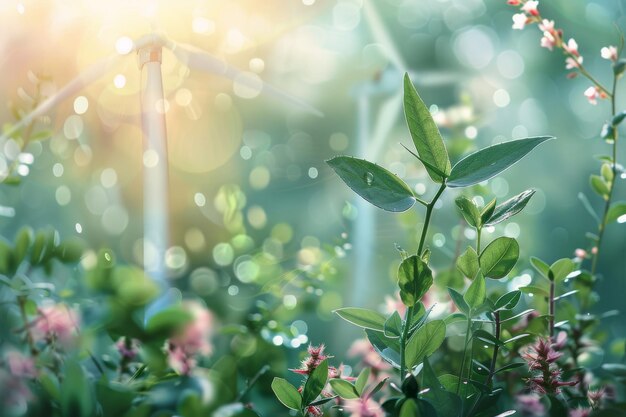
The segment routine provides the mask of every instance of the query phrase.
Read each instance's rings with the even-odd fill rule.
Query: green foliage
[[[349,187],[360,196],[372,204],[384,210],[394,212],[402,212],[411,208],[414,204],[416,200],[411,188],[395,175],[383,168],[377,165],[365,160],[344,156],[339,156],[326,161]]]
[[[433,181],[437,183],[442,183],[451,170],[451,165],[445,145],[438,128],[432,117],[429,110],[419,96],[412,83],[408,74],[404,74],[404,109],[406,121],[417,152],[422,161],[425,163],[427,172]]]
[[[475,279],[474,279],[464,295],[463,298],[470,310],[474,310],[480,306],[485,301],[486,295],[486,283],[483,274],[479,272]]]
[[[434,320],[417,329],[408,341],[405,352],[406,362],[409,368],[416,366],[423,361],[425,357],[432,355],[441,345],[445,339],[446,329],[446,323],[442,320]]]
[[[354,385],[349,382],[345,380],[339,379],[331,379],[330,384],[334,392],[342,398],[345,399],[354,399],[359,398],[360,395]]]
[[[369,329],[382,332],[385,330],[385,323],[387,319],[381,314],[375,311],[361,308],[343,308],[333,311],[343,319],[357,326],[365,329]]]
[[[302,403],[305,405],[312,403],[321,393],[327,382],[328,378],[328,361],[324,360],[312,371],[307,379],[302,392]]]
[[[272,382],[271,387],[274,393],[281,403],[286,407],[290,409],[300,411],[302,407],[302,397],[298,391],[295,387],[285,380],[281,378],[275,377]]]
[[[485,148],[469,155],[454,165],[450,173],[447,183],[448,187],[465,187],[473,185],[489,179],[506,169],[517,162],[540,144],[554,138],[549,136],[543,136],[516,140],[502,143]]]
[[[514,238],[503,237],[499,237],[489,244],[480,255],[479,260],[481,270],[485,277],[493,278],[497,279],[505,277],[513,268],[519,259],[519,245]]]
[[[507,220],[511,217],[523,210],[535,193],[535,190],[527,190],[515,196],[496,206],[494,211],[488,220],[484,221],[485,226],[492,226]]]
[[[468,246],[464,253],[460,255],[457,260],[456,265],[459,271],[466,277],[473,280],[476,276],[480,268],[479,258],[476,252],[472,246]]]
[[[400,296],[404,304],[411,307],[418,303],[431,286],[433,282],[432,272],[426,263],[420,257],[413,255],[403,260],[398,270],[398,283],[400,290]]]

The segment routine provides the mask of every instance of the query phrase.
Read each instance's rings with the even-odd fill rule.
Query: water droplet
[[[365,175],[365,181],[368,186],[371,186],[374,180],[374,176],[371,172],[367,172]]]

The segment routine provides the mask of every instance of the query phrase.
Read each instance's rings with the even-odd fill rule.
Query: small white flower
[[[568,43],[563,45],[563,48],[568,52],[572,54],[577,56],[579,55],[577,42],[572,38],[568,39]]]
[[[538,26],[541,31],[546,32],[553,32],[555,23],[554,20],[551,20],[543,19],[541,23],[540,22]]]
[[[602,58],[616,62],[617,58],[617,53],[618,55],[617,48],[614,46],[610,46],[606,47],[601,48],[601,54]]]
[[[537,16],[539,13],[537,9],[539,1],[528,0],[522,7],[521,10],[527,13],[532,15]]]
[[[584,94],[587,98],[590,104],[595,105],[597,104],[597,99],[599,96],[599,94],[596,87],[592,86],[585,90]]]
[[[526,25],[527,17],[524,13],[517,13],[519,14],[515,14],[512,16],[513,24],[511,28],[520,30],[524,29],[525,25]]]
[[[565,63],[566,61],[566,69],[570,69],[579,68],[583,61],[583,57],[579,55],[576,59],[570,58],[572,57],[567,57]]]

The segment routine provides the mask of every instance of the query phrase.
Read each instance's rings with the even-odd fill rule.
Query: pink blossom
[[[566,44],[564,42],[563,47],[567,53],[577,56],[579,56],[578,47],[578,45],[576,41],[572,38],[570,38]]]
[[[585,249],[577,248],[575,251],[575,257],[579,259],[583,259],[587,257],[587,251],[583,250]]]
[[[594,86],[592,86],[585,90],[584,94],[585,96],[588,100],[590,104],[595,105],[597,104],[597,100],[600,96],[598,89]],[[597,252],[597,249],[593,247],[592,252],[593,254],[594,252],[594,248]]]
[[[547,48],[552,52],[553,48],[556,44],[556,39],[554,35],[550,32],[548,31],[543,31],[543,36],[540,43],[541,47]]]
[[[507,3],[508,4],[512,6],[517,6],[521,4],[521,0],[508,0]]]
[[[593,247],[591,250],[592,254],[594,254],[594,255],[598,253],[598,249],[597,247]],[[596,86],[596,90],[597,92],[597,88]]]
[[[359,398],[360,399],[347,400],[345,404],[345,410],[349,412],[351,417],[384,417],[385,414],[381,406],[377,402],[370,398],[365,399]]]
[[[579,408],[575,409],[571,409],[569,413],[569,417],[589,417],[591,414],[592,410],[588,408]]]
[[[602,401],[607,395],[606,389],[604,387],[597,390],[589,390],[587,394],[587,397],[590,404],[593,408],[597,408],[601,405]]]
[[[375,371],[386,371],[392,368],[390,365],[386,363],[376,351],[368,340],[362,338],[354,341],[347,353],[349,357],[359,357],[365,366],[371,368]]]
[[[37,374],[34,361],[32,357],[25,356],[19,351],[12,350],[5,353],[5,359],[12,376],[18,377],[29,378],[35,378]]]
[[[558,395],[562,386],[575,386],[579,381],[561,381],[561,369],[557,366],[556,362],[563,354],[556,350],[564,344],[564,342],[553,343],[549,340],[539,339],[536,343],[529,348],[522,356],[527,362],[532,375],[528,380],[529,385],[533,391],[539,394],[545,394]]]
[[[538,24],[539,29],[543,32],[548,32],[553,33],[554,31],[554,27],[555,23],[554,20],[551,20],[543,19],[541,23]]]
[[[605,59],[610,60],[614,62],[617,61],[618,56],[618,52],[616,47],[614,46],[610,46],[606,47],[601,48],[601,57]]]
[[[214,319],[211,312],[198,302],[185,302],[182,307],[192,315],[192,321],[185,326],[177,335],[169,339],[166,343],[166,347],[168,354],[168,362],[171,368],[180,374],[187,375],[194,369],[197,363],[195,356],[200,355],[206,356],[212,353],[213,347],[210,341],[214,328]]]
[[[516,397],[518,411],[520,411],[522,416],[529,417],[542,417],[546,415],[545,407],[541,401],[541,397],[536,394],[523,394]]]
[[[139,341],[135,339],[130,339],[125,337],[121,337],[116,343],[116,347],[121,357],[125,360],[129,361],[134,359],[138,353]]]
[[[406,307],[402,301],[400,297],[399,292],[396,292],[393,297],[386,295],[385,298],[385,312],[388,314],[392,314],[397,311],[400,316],[404,317],[406,313]]]
[[[79,322],[77,313],[65,305],[59,304],[39,308],[39,315],[34,324],[32,333],[35,340],[44,340],[49,343],[54,341],[58,341],[63,344],[68,344],[74,339]]]
[[[538,16],[539,14],[537,7],[539,2],[538,1],[528,0],[521,8],[521,10],[533,16]]]
[[[567,57],[565,63],[566,61],[566,69],[570,69],[579,68],[583,61],[583,57],[582,56],[578,56],[575,60],[571,57]]]
[[[519,13],[518,14],[514,14],[512,17],[513,23],[512,28],[515,29],[520,30],[524,29],[528,19],[525,13]]]

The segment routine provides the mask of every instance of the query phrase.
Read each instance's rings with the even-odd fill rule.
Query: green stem
[[[555,310],[555,284],[554,280],[550,280],[549,299],[549,337],[552,342],[554,334]]]
[[[477,236],[476,249],[477,255],[479,255],[480,257],[481,241],[481,237],[482,227],[478,227],[477,230]]]
[[[406,372],[405,348],[414,311],[414,306],[408,307],[403,325],[403,329],[400,340],[400,370],[401,380],[404,381]],[[426,211],[423,230],[421,234],[417,252],[417,256],[421,256],[425,242],[434,206],[446,187],[445,181],[443,182],[431,202],[426,205]]]
[[[460,387],[463,382],[463,376],[465,372],[465,364],[467,353],[467,347],[469,343],[469,338],[471,330],[471,315],[468,315],[467,325],[462,360],[459,372],[459,381],[457,387],[456,394],[458,395],[460,391]]]
[[[593,255],[591,271],[591,275],[594,276],[596,272],[600,249],[607,223],[607,219],[614,191],[618,176],[617,167],[617,153],[618,131],[614,125],[614,139],[612,145],[612,165],[613,179],[610,184],[609,193],[605,203],[602,219],[598,227],[598,236],[595,247],[596,249]],[[617,77],[614,75],[611,98],[611,107],[612,119],[616,114],[616,104],[615,95],[617,83]]]

